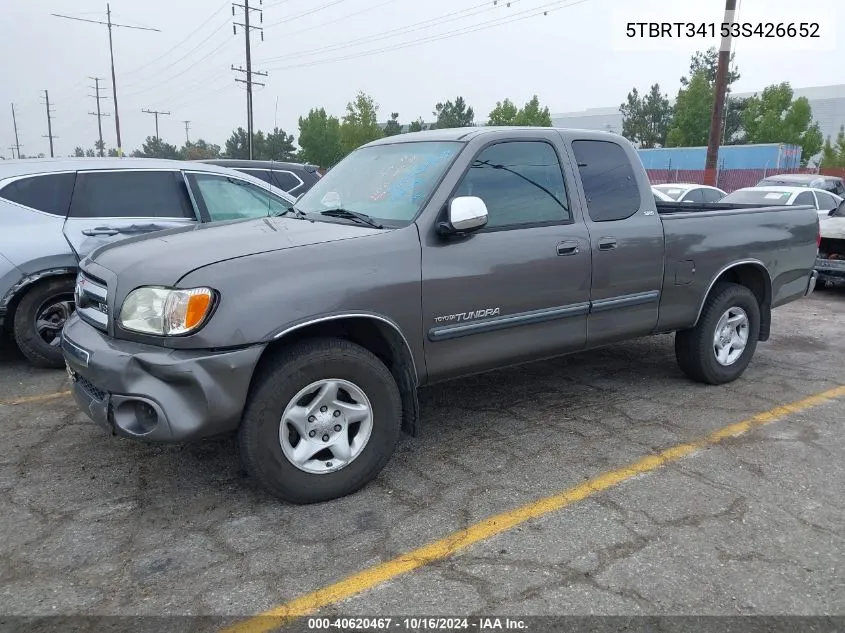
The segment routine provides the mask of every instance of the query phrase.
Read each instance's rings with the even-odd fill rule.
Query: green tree
[[[73,156],[76,157],[83,157],[85,156],[85,152],[83,148],[79,146],[78,146],[74,149],[74,153]]]
[[[689,69],[689,75],[681,78],[680,80],[682,87],[688,86],[691,78],[699,72],[704,72],[707,80],[711,85],[715,85],[718,66],[718,59],[719,53],[716,47],[712,47],[703,52],[698,50],[691,58]],[[730,56],[727,83],[728,88],[741,77],[738,69],[734,64],[734,52]]]
[[[85,150],[85,156],[88,157],[95,157],[96,155],[95,151],[92,149],[89,149]]]
[[[746,133],[743,126],[742,117],[748,102],[748,98],[728,97],[725,104],[724,125],[724,143],[728,145],[746,144]]]
[[[680,89],[676,101],[671,125],[666,137],[666,147],[694,146],[708,145],[709,127],[714,96],[714,91],[708,80],[705,72],[700,70],[693,75],[685,87]]]
[[[285,133],[282,129],[275,127],[274,130],[266,135],[261,157],[264,160],[289,161],[294,159],[296,152],[293,135]]]
[[[105,154],[105,142],[98,139],[94,142],[94,146],[98,156],[103,157]]]
[[[299,131],[298,144],[300,148],[299,156],[301,160],[312,163],[324,168],[330,168],[343,157],[343,151],[341,147],[340,124],[338,119],[327,114],[324,108],[311,109],[306,117],[298,117]]]
[[[659,84],[653,84],[647,95],[640,97],[636,87],[628,94],[626,103],[621,104],[619,110],[623,116],[622,135],[634,143],[644,148],[663,147],[666,143],[666,139],[672,119],[673,110],[667,97],[660,90]]]
[[[118,157],[119,153],[117,149],[115,148],[110,148],[106,154],[110,157]]]
[[[521,109],[517,109],[509,98],[497,103],[495,108],[489,114],[488,125],[511,126],[533,126],[550,127],[552,123],[548,107],[541,108],[538,96],[534,95]]]
[[[755,95],[749,98],[742,116],[743,125],[748,143],[784,143],[802,146],[801,164],[806,165],[810,158],[819,153],[822,149],[824,139],[818,124],[812,121],[812,111],[808,100],[803,97],[793,100],[793,91],[788,81],[766,87],[760,96]]]
[[[510,126],[517,125],[516,121],[519,110],[510,99],[507,98],[503,101],[497,102],[496,105],[489,114],[488,123],[489,126]]]
[[[225,148],[224,153],[227,158],[244,160],[249,159],[248,133],[243,127],[238,127],[225,142]],[[253,159],[259,159],[264,154],[266,145],[266,138],[262,131],[254,131],[252,136],[253,140]]]
[[[431,129],[440,129],[466,127],[474,125],[474,112],[472,108],[468,107],[462,96],[458,96],[454,102],[450,101],[443,103],[437,103],[433,112],[436,117],[436,121],[431,127]]]
[[[408,132],[416,132],[423,131],[428,129],[428,127],[421,117],[416,120],[410,123],[408,127]]]
[[[369,95],[359,92],[353,101],[348,103],[340,126],[341,144],[343,152],[347,154],[364,144],[384,136],[384,131],[378,123],[377,116],[379,107]]]
[[[385,125],[384,130],[384,136],[388,137],[396,135],[402,133],[402,126],[398,120],[399,115],[398,112],[391,113],[390,118]]]
[[[187,141],[180,150],[181,159],[188,160],[197,160],[212,159],[220,157],[221,149],[219,145],[209,143],[202,139],[199,139],[193,142]]]
[[[845,167],[845,126],[841,126],[834,144],[829,136],[826,140],[822,152],[822,156],[820,164],[821,167]]]
[[[132,152],[133,157],[155,158],[176,159],[182,158],[176,146],[169,144],[154,136],[148,136],[143,144],[141,149]],[[93,154],[93,150],[89,150]]]

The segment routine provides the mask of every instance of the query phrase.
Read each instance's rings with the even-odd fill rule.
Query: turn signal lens
[[[202,326],[213,308],[215,293],[211,288],[175,289],[157,287],[142,287],[131,292],[124,302],[120,316],[120,323],[123,329],[162,336],[182,335],[190,333]]]

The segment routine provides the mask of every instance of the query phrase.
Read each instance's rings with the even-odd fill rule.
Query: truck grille
[[[74,297],[77,312],[84,321],[102,330],[107,330],[109,310],[107,299],[107,286],[103,281],[81,272],[77,276]]]
[[[75,380],[78,385],[91,397],[97,401],[100,402],[104,401],[107,393],[99,389],[84,377],[77,375]]]

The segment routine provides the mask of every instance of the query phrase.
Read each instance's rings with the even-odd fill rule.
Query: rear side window
[[[720,201],[723,196],[721,192],[715,189],[702,189],[701,191],[703,196],[704,202],[709,203]]]
[[[704,195],[702,189],[692,189],[684,196],[683,201],[687,202],[704,202]]]
[[[68,214],[76,173],[56,173],[22,178],[6,185],[0,192],[0,197],[27,207],[55,215],[64,217]]]
[[[616,143],[609,141],[580,140],[573,141],[572,145],[585,193],[589,215],[594,222],[601,222],[622,220],[632,216],[640,209],[640,193],[630,160],[622,147]]]
[[[808,205],[816,207],[815,200],[811,192],[801,192],[796,198],[793,204],[796,205]]]
[[[196,219],[182,174],[177,171],[122,171],[79,172],[70,211],[70,217],[89,218],[117,217],[122,218],[185,218]]]
[[[246,174],[257,178],[271,185],[271,176],[269,171],[265,170],[255,169],[250,168],[248,169],[243,169],[239,170]]]
[[[276,171],[272,171],[273,184],[277,187],[289,193],[303,183],[295,174],[288,171]]]
[[[839,203],[836,198],[829,194],[821,192],[815,192],[819,202],[819,209],[825,210],[829,210],[836,209]]]

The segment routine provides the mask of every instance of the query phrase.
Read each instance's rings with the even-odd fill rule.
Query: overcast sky
[[[509,97],[520,105],[535,93],[553,113],[619,105],[633,85],[644,91],[655,81],[673,98],[693,52],[717,41],[624,42],[623,23],[634,7],[640,21],[678,19],[721,22],[724,4],[719,0],[496,0],[337,0],[263,0],[264,41],[254,32],[253,68],[270,73],[254,96],[255,127],[263,130],[278,125],[296,136],[298,117],[321,105],[338,117],[359,89],[371,94],[380,106],[380,120],[398,110],[401,122],[430,117],[435,102],[463,95],[482,122],[497,100]],[[245,64],[243,31],[233,36],[231,3],[218,0],[111,0],[113,22],[158,28],[161,32],[116,28],[113,36],[123,151],[134,151],[155,130],[153,117],[141,109],[169,110],[172,115],[160,117],[160,135],[166,141],[181,145],[185,138],[184,120],[190,120],[190,139],[202,138],[221,145],[237,125],[246,127],[245,92],[230,67]],[[49,153],[43,91],[46,87],[55,110],[54,128],[56,156],[69,155],[77,145],[91,148],[98,134],[90,75],[104,78],[104,137],[107,147],[116,146],[106,27],[50,16],[55,12],[93,20],[105,19],[105,0],[4,0],[0,47],[3,71],[0,89],[0,154],[8,158],[14,138],[10,104],[14,101],[23,154]],[[845,6],[836,12],[836,0],[739,0],[739,21],[786,19],[820,22],[822,38],[818,42],[771,40],[764,44],[735,41],[736,61],[742,76],[734,90],[753,91],[779,81],[790,81],[794,88],[844,83],[842,37]]]

